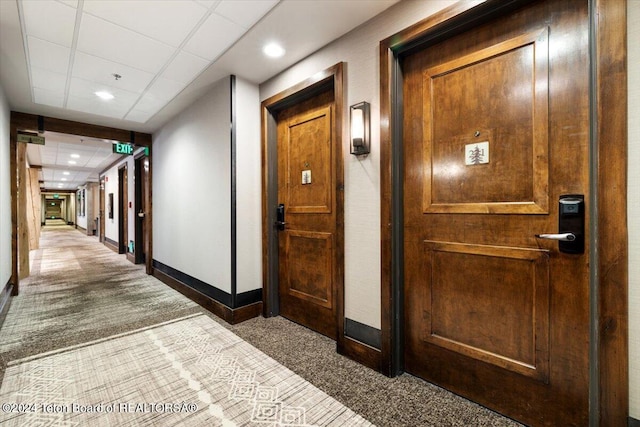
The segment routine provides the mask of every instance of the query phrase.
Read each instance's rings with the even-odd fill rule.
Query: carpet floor
[[[51,403],[64,409],[73,398],[78,405],[94,405],[100,403],[174,403],[175,399],[198,405],[198,410],[177,416],[160,411],[133,415],[126,411],[108,416],[103,413],[73,413],[71,419],[60,412],[45,425],[303,425],[366,425],[367,421],[380,426],[520,426],[514,421],[410,375],[388,378],[337,354],[333,341],[283,318],[255,318],[237,325],[229,325],[157,280],[99,243],[95,237],[86,236],[70,227],[43,227],[40,249],[31,253],[31,276],[21,282],[21,294],[13,299],[0,333],[0,403]],[[308,393],[291,393],[295,400],[279,400],[275,406],[263,406],[261,411],[255,411],[259,386],[274,387],[264,380],[269,374],[250,377],[252,385],[235,390],[241,393],[252,393],[251,409],[238,416],[235,411],[239,408],[228,382],[224,385],[230,403],[214,399],[211,391],[222,386],[213,382],[211,364],[198,363],[199,358],[236,346],[245,354],[252,345],[259,350],[244,367],[252,368],[254,363],[263,362],[272,367],[283,365],[286,372],[318,396],[325,404],[301,404],[300,399]],[[195,323],[214,345],[197,356],[189,353],[194,346],[177,345],[176,332],[186,322]],[[45,394],[63,384],[72,397],[53,396],[40,402],[29,400],[40,387]],[[37,425],[34,418],[23,424],[29,414],[1,414],[0,422],[14,422],[18,425]],[[54,385],[33,380],[44,372],[65,380]],[[207,392],[193,395],[198,385]],[[334,413],[343,424],[332,424]],[[183,360],[177,369],[174,365],[175,358]]]

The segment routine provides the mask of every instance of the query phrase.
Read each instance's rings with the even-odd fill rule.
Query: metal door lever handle
[[[545,239],[563,241],[572,241],[576,240],[576,238],[575,234],[568,232],[570,233],[545,234],[537,234],[534,236],[538,238]]]

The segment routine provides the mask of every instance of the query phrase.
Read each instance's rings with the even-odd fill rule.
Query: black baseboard
[[[629,418],[628,427],[640,427],[640,420],[630,417]]]
[[[229,323],[234,324],[259,316],[262,312],[262,289],[245,292],[237,295],[235,299],[235,306],[231,306],[233,299],[231,295],[183,272],[166,265],[153,259],[153,275],[164,283],[191,299],[203,307]]]
[[[0,292],[0,328],[3,323],[10,306],[11,300],[11,295],[13,288],[13,286],[9,280]]]
[[[345,336],[346,336],[379,350],[381,347],[381,332],[380,330],[347,318],[345,320]]]

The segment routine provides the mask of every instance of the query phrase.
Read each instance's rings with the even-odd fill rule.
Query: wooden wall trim
[[[589,0],[594,7],[596,53],[595,118],[597,122],[595,132],[598,165],[596,175],[599,238],[597,248],[597,316],[599,340],[597,344],[598,376],[597,403],[598,425],[625,425],[628,421],[628,269],[626,186],[627,140],[626,0]],[[398,137],[396,105],[394,95],[400,76],[396,75],[397,55],[403,50],[412,49],[430,37],[436,38],[450,31],[458,31],[498,9],[514,7],[521,3],[516,0],[504,2],[488,0],[473,2],[460,2],[380,42],[380,59],[381,229],[381,250],[382,372],[392,375],[397,373],[394,359],[399,340],[397,314],[392,302],[398,299],[398,283],[394,282],[393,249],[394,199],[398,194],[393,186],[395,146],[392,141]]]
[[[179,292],[198,304],[202,307],[231,324],[237,324],[254,317],[258,317],[262,312],[262,301],[261,301],[241,307],[233,309],[202,293],[194,289],[180,281],[157,269],[154,269],[153,276],[175,290]]]
[[[49,131],[82,136],[104,139],[115,140],[121,142],[133,142],[132,138],[137,146],[150,146],[152,138],[150,134],[103,126],[49,117],[43,117],[44,130]],[[27,113],[11,112],[11,119],[15,122],[18,130],[38,132],[38,118],[42,116]]]
[[[599,416],[598,425],[623,425],[627,423],[629,407],[628,342],[628,248],[627,217],[627,146],[628,142],[627,111],[627,49],[626,0],[595,0],[594,21],[596,58],[595,93],[596,101],[595,110],[597,127],[595,131],[597,164],[597,226],[598,232],[597,279],[598,367],[598,400]]]
[[[118,254],[119,254],[118,242],[116,242],[110,239],[105,237],[103,244],[109,249]]]
[[[152,143],[152,135],[150,134],[60,119],[19,112],[11,111],[10,122],[10,166],[12,194],[18,194],[18,147],[16,136],[18,131],[38,131],[38,122],[41,117],[45,132],[49,131],[126,142],[130,142],[134,139],[136,145],[150,147]],[[24,209],[19,209],[17,197],[12,197],[11,204],[12,234],[12,273],[11,278],[12,286],[12,295],[19,295],[20,270],[19,247],[19,222],[22,221]],[[149,275],[151,268],[148,262],[147,272]],[[151,188],[152,184],[151,173],[149,177]],[[44,190],[54,192],[56,190]]]

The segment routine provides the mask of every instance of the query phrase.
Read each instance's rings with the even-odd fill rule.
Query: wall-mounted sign
[[[30,143],[41,145],[45,145],[45,137],[41,136],[36,135],[38,134],[24,133],[18,133],[17,136],[17,142]]]
[[[53,198],[55,199],[59,199],[60,195],[59,197],[59,194],[53,194]]]
[[[465,145],[465,165],[472,165],[489,164],[489,142],[487,141]]]
[[[126,143],[116,143],[112,145],[112,149],[113,153],[121,154],[126,155],[133,155],[134,150],[134,146],[132,144]]]

